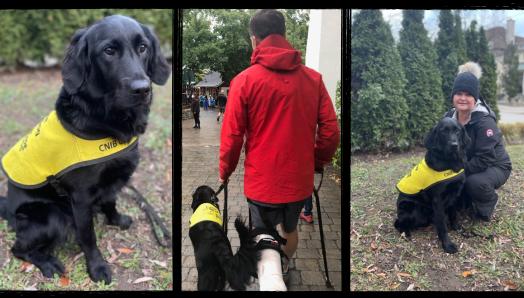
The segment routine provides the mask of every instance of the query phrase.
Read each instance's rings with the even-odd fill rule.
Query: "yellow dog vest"
[[[85,140],[67,131],[60,122],[55,111],[48,114],[32,131],[17,142],[2,158],[1,167],[12,183],[20,187],[28,189],[41,187],[48,183],[48,177],[58,177],[71,170],[81,167],[94,164],[114,158],[121,153],[125,152],[136,146],[138,138],[134,137],[129,143],[121,143],[113,138],[108,138],[93,140]]]
[[[203,203],[197,208],[191,217],[189,223],[190,223],[190,227],[192,227],[198,223],[204,221],[212,221],[218,223],[221,227],[222,225],[222,219],[220,215],[220,213],[217,207],[212,204],[208,203]]]
[[[421,159],[423,160],[413,168],[410,173],[405,176],[399,181],[397,185],[397,189],[402,193],[409,195],[415,195],[428,188],[434,185],[443,181],[451,179],[459,175],[464,175],[464,169],[462,169],[458,172],[454,172],[453,170],[440,171],[436,171],[430,168],[426,163],[425,159]]]

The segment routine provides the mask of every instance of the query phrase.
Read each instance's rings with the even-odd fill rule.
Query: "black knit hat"
[[[467,92],[471,95],[477,100],[479,97],[479,81],[475,75],[470,72],[463,72],[459,73],[455,79],[451,95],[453,99],[453,97],[457,92],[463,91]]]

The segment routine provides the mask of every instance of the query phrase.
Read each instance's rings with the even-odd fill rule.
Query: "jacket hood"
[[[283,36],[277,34],[273,34],[266,37],[256,48],[253,52],[251,58],[251,65],[258,64],[273,70],[292,70],[300,66],[302,62],[300,51],[294,49],[291,45]]]

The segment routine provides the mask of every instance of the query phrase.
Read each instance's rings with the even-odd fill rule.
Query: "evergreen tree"
[[[465,32],[466,49],[468,60],[478,62],[479,60],[479,32],[478,34],[476,27],[477,23],[474,19],[470,24],[470,25],[469,29]]]
[[[441,10],[439,16],[439,30],[437,38],[435,41],[435,45],[438,57],[438,63],[441,75],[443,96],[445,97],[445,106],[450,107],[450,97],[453,85],[454,79],[457,73],[457,69],[459,64],[457,60],[457,54],[455,50],[454,25],[454,19],[451,10]]]
[[[351,74],[351,151],[366,151],[387,150],[404,148],[409,145],[406,123],[408,108],[403,94],[406,82],[400,58],[390,28],[385,22],[380,11],[376,10],[362,10],[354,16],[351,41],[351,59],[352,63]]]
[[[459,65],[460,65],[468,61],[468,58],[466,52],[466,42],[464,36],[460,14],[460,10],[456,10],[454,16],[454,30],[455,50],[456,52]]]
[[[478,41],[478,47],[479,59],[478,61],[482,68],[483,72],[482,76],[480,80],[480,93],[482,97],[496,114],[497,120],[499,119],[499,111],[497,101],[497,80],[496,65],[495,60],[493,54],[489,50],[488,44],[484,29],[481,26],[477,35],[479,37]]]
[[[517,49],[514,43],[511,43],[507,48],[505,54],[504,61],[507,66],[508,71],[507,72],[503,79],[504,83],[504,86],[508,96],[508,100],[511,102],[514,97],[518,94],[522,92],[521,86],[522,76],[518,71],[518,67],[519,61],[518,63]]]
[[[422,144],[424,137],[433,126],[442,116],[444,112],[442,88],[440,73],[437,67],[437,54],[428,36],[428,34],[423,24],[424,12],[421,10],[404,10],[403,15],[402,28],[400,32],[399,52],[402,60],[407,81],[405,96],[409,110],[407,123],[412,142]]]

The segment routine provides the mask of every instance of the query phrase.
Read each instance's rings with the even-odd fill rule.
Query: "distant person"
[[[223,115],[225,111],[225,107],[227,102],[227,98],[225,94],[222,91],[218,96],[217,98],[219,111],[218,114],[217,119],[217,123],[220,119],[221,115]]]
[[[196,128],[200,129],[200,122],[199,118],[200,108],[200,100],[198,96],[196,95],[191,105],[191,110],[194,118],[195,124],[192,128]]]
[[[208,110],[209,103],[207,95],[206,95],[204,99],[204,110],[208,111],[206,110]]]

